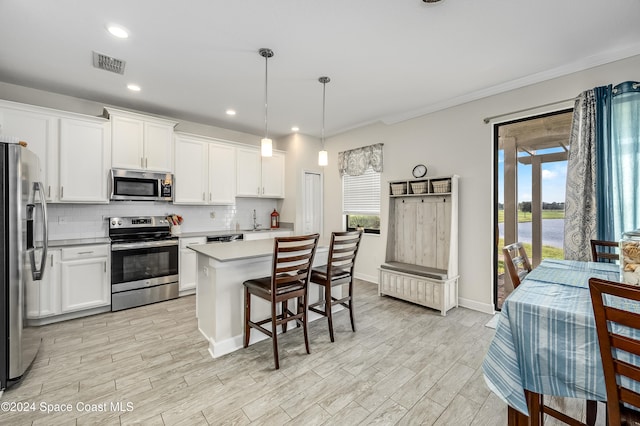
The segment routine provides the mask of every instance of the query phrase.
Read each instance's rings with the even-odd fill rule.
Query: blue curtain
[[[596,108],[596,119],[597,221],[598,226],[597,233],[598,239],[616,241],[620,239],[623,232],[640,228],[640,83],[628,81],[613,87],[609,85],[595,88]]]

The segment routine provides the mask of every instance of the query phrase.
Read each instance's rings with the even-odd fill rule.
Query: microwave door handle
[[[48,229],[47,208],[45,198],[44,185],[40,182],[33,183],[33,194],[35,200],[35,193],[38,192],[40,199],[40,204],[42,211],[42,232],[43,244],[41,260],[39,269],[36,269],[35,260],[35,256],[34,231],[30,234],[31,241],[28,242],[27,247],[31,247],[29,250],[29,255],[32,272],[33,281],[42,280],[46,267],[46,263],[48,248]],[[33,205],[29,205],[27,210],[28,214],[27,220],[34,221],[34,210]]]

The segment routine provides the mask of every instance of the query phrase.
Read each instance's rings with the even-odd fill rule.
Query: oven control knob
[[[122,221],[118,221],[118,225],[122,225]]]
[[[116,225],[116,221],[114,219],[111,223],[113,223],[111,224],[115,226]]]

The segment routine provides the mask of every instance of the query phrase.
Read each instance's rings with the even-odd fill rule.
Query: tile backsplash
[[[270,223],[270,214],[277,205],[277,200],[269,199],[237,198],[235,205],[221,206],[199,206],[175,205],[170,203],[150,202],[114,202],[102,205],[68,204],[48,204],[49,239],[53,240],[104,237],[108,236],[108,230],[107,219],[111,217],[130,216],[163,216],[171,213],[183,216],[182,232],[235,230],[237,223],[240,229],[247,229],[253,227],[253,210],[256,210],[257,222],[264,227],[268,227]]]

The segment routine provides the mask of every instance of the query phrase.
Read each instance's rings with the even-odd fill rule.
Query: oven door
[[[172,240],[126,243],[112,243],[111,269],[112,293],[154,286],[178,281],[178,239]]]

